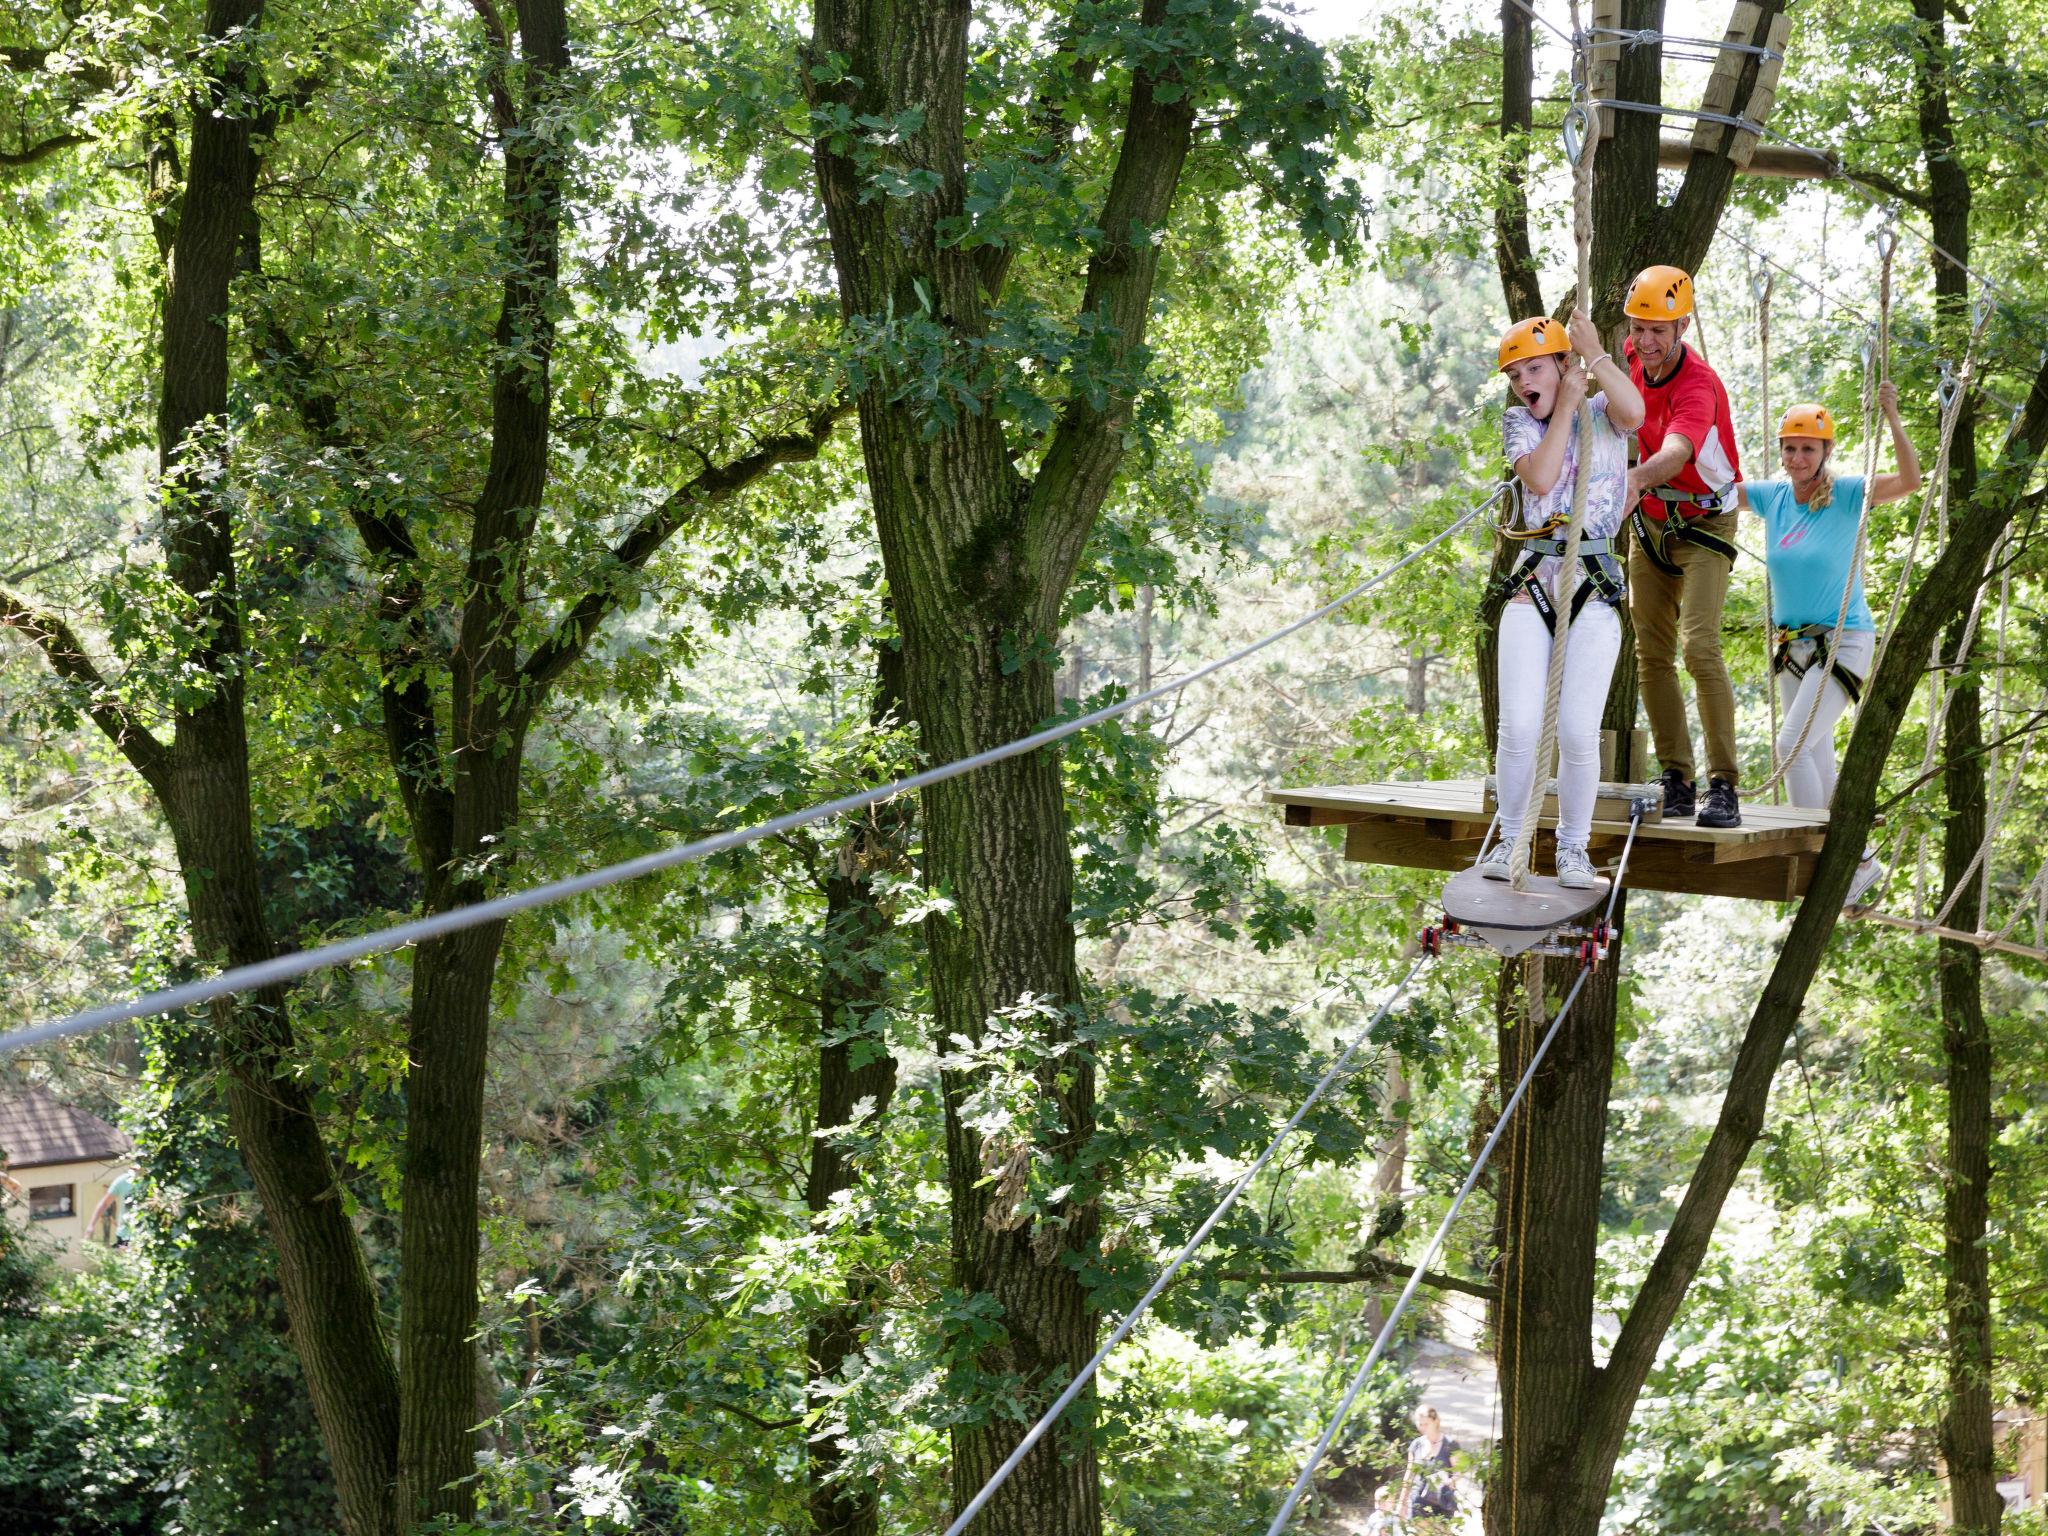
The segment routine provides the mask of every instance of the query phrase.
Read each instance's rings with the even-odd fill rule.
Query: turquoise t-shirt
[[[1798,504],[1788,481],[1749,482],[1745,488],[1752,507],[1764,520],[1774,625],[1790,628],[1822,623],[1832,626],[1840,609],[1842,588],[1855,552],[1864,499],[1864,481],[1860,475],[1836,478],[1831,503],[1816,512]],[[1859,570],[1844,623],[1847,630],[1875,631]]]

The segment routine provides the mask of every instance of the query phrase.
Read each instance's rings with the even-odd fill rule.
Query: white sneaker
[[[1511,846],[1505,841],[1496,841],[1476,866],[1484,879],[1505,882],[1511,880],[1510,869]]]
[[[1585,849],[1561,845],[1557,849],[1555,864],[1556,879],[1562,888],[1581,890],[1596,888],[1599,879]]]
[[[1889,871],[1884,863],[1873,856],[1866,856],[1859,864],[1843,904],[1844,909],[1853,909],[1868,905],[1864,899],[1866,895],[1884,876]]]

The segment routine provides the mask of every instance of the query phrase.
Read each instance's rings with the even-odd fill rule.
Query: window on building
[[[31,1220],[50,1220],[70,1217],[76,1213],[75,1200],[75,1186],[70,1184],[31,1187],[28,1191],[28,1203]]]

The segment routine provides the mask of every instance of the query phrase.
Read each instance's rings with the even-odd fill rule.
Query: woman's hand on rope
[[[1877,387],[1878,405],[1890,431],[1897,468],[1894,473],[1873,477],[1867,493],[1869,504],[1873,506],[1899,501],[1919,490],[1922,484],[1922,475],[1917,453],[1899,414],[1897,386],[1891,380],[1885,380]]]

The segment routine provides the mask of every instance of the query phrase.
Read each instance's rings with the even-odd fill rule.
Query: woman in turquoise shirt
[[[1833,728],[1848,705],[1860,698],[1875,653],[1875,625],[1858,570],[1830,673],[1827,653],[1855,556],[1867,491],[1862,475],[1835,476],[1830,467],[1836,440],[1835,417],[1822,405],[1803,402],[1786,411],[1778,433],[1784,478],[1741,486],[1744,502],[1763,518],[1775,633],[1771,664],[1784,712],[1777,753],[1788,765],[1784,779],[1794,805],[1824,808],[1831,800],[1836,778]],[[1898,414],[1896,386],[1887,381],[1879,387],[1879,405],[1888,426],[1898,467],[1894,473],[1874,477],[1867,489],[1871,508],[1915,493],[1922,483],[1919,461]],[[1883,866],[1867,850],[1848,897],[1853,905],[1883,873]]]

